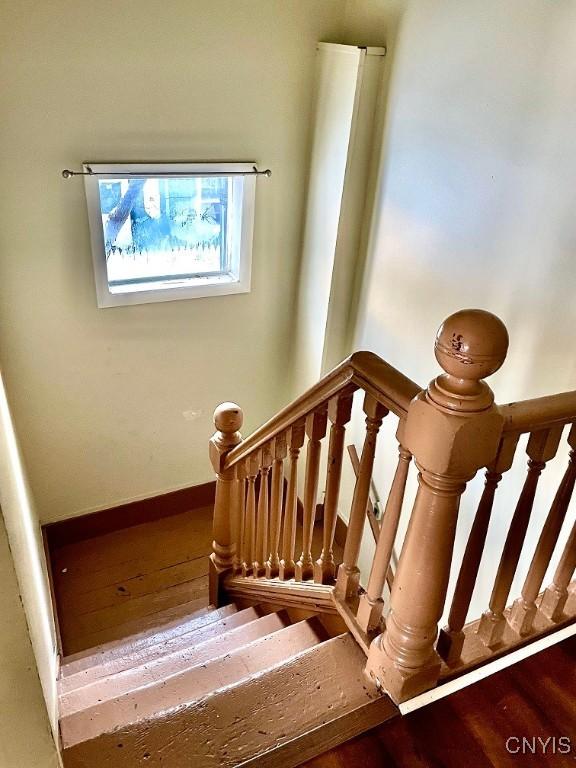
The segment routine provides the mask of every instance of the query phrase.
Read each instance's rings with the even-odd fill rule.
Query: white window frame
[[[256,163],[140,163],[136,164],[114,163],[85,163],[83,167],[89,222],[98,307],[103,308],[109,307],[207,297],[249,292],[251,284],[251,266],[254,220],[256,175],[252,172]],[[176,281],[165,280],[166,287],[111,293],[109,288],[98,181],[108,179],[114,180],[120,178],[117,173],[131,173],[131,178],[146,177],[151,174],[162,176],[162,173],[185,173],[191,176],[240,174],[234,177],[234,185],[231,240],[233,244],[228,272],[215,276],[199,276],[183,285],[169,285]]]

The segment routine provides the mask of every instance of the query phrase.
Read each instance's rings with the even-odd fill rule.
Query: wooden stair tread
[[[283,628],[289,626],[290,620],[286,612],[282,611],[259,617],[249,623],[227,631],[221,631],[219,635],[152,660],[146,659],[133,667],[88,683],[76,680],[77,685],[66,691],[61,688],[60,701],[60,714],[64,717],[72,713],[146,687],[183,673],[203,663],[207,663]]]
[[[134,725],[144,719],[155,719],[157,713],[185,707],[217,690],[237,683],[253,675],[260,673],[325,640],[327,634],[320,622],[314,618],[285,627],[239,647],[235,650],[149,685],[61,717],[60,723],[63,745],[67,747],[122,726]]]
[[[125,657],[128,646],[132,652],[146,649],[164,641],[169,641],[181,635],[200,629],[220,620],[232,616],[239,611],[234,603],[216,609],[212,606],[197,606],[195,600],[190,603],[184,603],[153,615],[154,625],[128,633],[122,637],[65,657],[61,667],[61,676],[66,677],[87,669]]]
[[[385,696],[380,695],[370,680],[363,675],[365,657],[349,633],[318,643],[312,643],[290,658],[284,652],[283,661],[254,668],[234,684],[220,688],[197,700],[192,698],[169,710],[163,709],[107,732],[94,733],[74,740],[64,736],[64,756],[66,768],[113,768],[131,768],[142,763],[151,768],[168,764],[171,768],[253,766],[264,768],[281,765],[290,768],[313,756],[398,714],[397,707]],[[284,633],[294,632],[298,624],[276,633],[276,637],[285,648]]]
[[[69,673],[60,680],[59,685],[61,695],[101,679],[124,672],[141,668],[145,665],[154,664],[175,653],[189,652],[194,648],[203,647],[207,642],[224,636],[230,631],[244,626],[259,619],[263,613],[256,607],[251,607],[227,613],[214,612],[216,620],[198,624],[192,620],[188,623],[191,627],[186,631],[179,631],[186,628],[186,624],[179,625],[168,631],[162,630],[153,635],[148,636],[142,641],[133,643],[129,640],[121,647],[114,648],[114,652],[103,653],[101,658],[93,658],[93,664],[74,673]]]

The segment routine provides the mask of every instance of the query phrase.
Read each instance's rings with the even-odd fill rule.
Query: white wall
[[[5,768],[56,768],[59,760],[51,733],[37,667],[27,627],[25,614],[20,600],[19,587],[15,574],[4,523],[0,514],[0,582],[2,586],[0,593],[0,767]]]
[[[424,386],[439,371],[433,356],[433,338],[438,325],[450,313],[464,307],[482,307],[497,313],[508,326],[511,342],[507,363],[490,381],[499,403],[576,388],[576,355],[574,337],[576,323],[575,208],[573,187],[576,176],[576,57],[576,2],[549,3],[545,0],[469,0],[413,0],[403,20],[394,66],[386,135],[366,271],[354,346],[373,350]],[[497,502],[484,565],[490,567],[475,597],[475,614],[485,607],[504,536],[524,474],[525,458],[520,447],[517,470],[505,479]],[[565,447],[557,470],[547,469],[536,502],[537,510],[528,536],[532,546],[565,463]],[[456,555],[461,554],[481,487],[479,478],[463,503]],[[519,588],[528,563],[526,556],[514,589]],[[386,472],[380,469],[380,484],[384,489]]]
[[[8,570],[15,568],[22,606],[18,602],[18,609],[24,608],[35,659],[44,697],[54,733],[57,734],[57,692],[56,688],[57,664],[56,636],[43,546],[38,518],[23,465],[3,382],[0,373],[0,508],[8,539],[10,550],[6,550],[7,558],[4,567]],[[26,649],[31,641],[26,637]]]
[[[41,519],[49,521],[211,479],[207,450],[214,407],[223,400],[236,400],[246,411],[246,434],[270,416],[288,398],[285,363],[290,340],[305,188],[310,107],[316,42],[339,38],[345,0],[249,0],[102,2],[59,0],[45,4],[24,0],[3,5],[0,37],[2,88],[0,233],[4,253],[0,267],[0,346],[5,377]],[[96,304],[82,180],[61,180],[60,171],[85,161],[196,160],[205,159],[254,160],[274,171],[271,179],[258,180],[252,290],[251,294],[98,310]]]

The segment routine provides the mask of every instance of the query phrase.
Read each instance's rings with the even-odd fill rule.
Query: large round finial
[[[234,403],[226,402],[218,406],[214,413],[214,423],[217,430],[225,434],[235,433],[241,429],[243,422],[243,413],[241,408]]]
[[[488,386],[481,381],[499,369],[505,360],[509,341],[506,327],[497,316],[484,310],[474,309],[466,309],[455,313],[447,318],[439,328],[435,343],[435,357],[446,374],[439,377],[429,391],[430,396],[445,407],[467,410],[486,407],[493,402],[493,396]]]

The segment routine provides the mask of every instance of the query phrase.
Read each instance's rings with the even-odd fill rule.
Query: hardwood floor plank
[[[154,570],[146,574],[140,574],[106,586],[86,591],[80,593],[68,584],[62,591],[62,595],[66,595],[67,605],[67,610],[79,615],[90,613],[117,605],[126,605],[131,600],[158,592],[208,574],[208,558],[203,555],[197,558]]]

